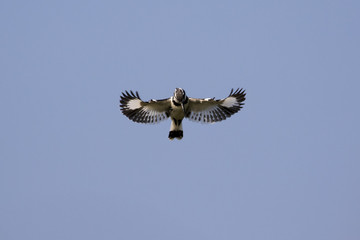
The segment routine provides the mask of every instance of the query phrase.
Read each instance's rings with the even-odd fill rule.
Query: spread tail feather
[[[175,138],[179,139],[179,140],[183,138],[183,131],[181,130],[177,130],[179,131],[170,131],[169,134],[168,138],[171,140],[173,140]]]
[[[175,138],[179,139],[179,140],[183,138],[183,137],[182,120],[180,120],[172,119],[170,130],[168,138],[171,140],[173,140]]]

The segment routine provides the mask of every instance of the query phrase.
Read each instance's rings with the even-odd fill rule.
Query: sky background
[[[229,239],[274,240],[334,239],[360,240],[360,115],[359,100],[360,76],[360,2],[343,0],[312,1],[93,1],[2,1],[0,6],[0,240],[122,239],[133,240]],[[168,141],[170,120],[154,125],[138,124],[128,120],[119,110],[119,95],[126,90],[138,90],[143,100],[169,98],[176,87],[184,88],[189,96],[201,98],[227,96],[232,88],[245,88],[247,93],[244,109],[224,122],[206,125],[184,120],[184,140]]]

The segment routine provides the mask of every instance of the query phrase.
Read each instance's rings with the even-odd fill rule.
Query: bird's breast
[[[171,117],[176,119],[180,119],[179,120],[184,118],[185,115],[183,110],[181,106],[180,107],[176,106],[172,106],[172,110],[170,114]]]

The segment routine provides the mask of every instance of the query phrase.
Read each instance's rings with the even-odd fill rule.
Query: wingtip
[[[245,97],[246,93],[245,89],[241,88],[237,88],[234,92],[233,89],[231,91],[229,95],[229,96],[238,95],[244,95]]]
[[[229,96],[231,96],[233,92],[233,88],[232,88],[230,93]]]
[[[129,90],[125,90],[124,92],[121,92],[120,97],[121,99],[132,98],[137,98],[141,100],[140,96],[139,95],[138,91],[135,91],[135,92],[131,90],[127,91]]]

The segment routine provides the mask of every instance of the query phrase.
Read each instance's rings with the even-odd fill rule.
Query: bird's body
[[[183,136],[182,121],[185,116],[186,109],[189,103],[189,98],[186,96],[185,91],[180,88],[176,88],[174,94],[175,95],[170,98],[171,100],[171,106],[170,111],[171,125],[169,135],[169,139],[178,138],[176,139],[181,139]]]
[[[169,135],[169,139],[181,139],[183,136],[182,121],[185,117],[193,121],[208,123],[216,122],[224,120],[240,110],[244,103],[246,94],[244,90],[238,88],[234,93],[231,89],[230,95],[226,98],[217,100],[213,98],[200,99],[194,98],[189,98],[186,94],[184,90],[180,88],[176,88],[173,96],[167,99],[157,100],[151,100],[147,102],[142,101],[138,93],[125,91],[122,95],[120,101],[120,106],[123,113],[126,116],[132,121],[142,123],[156,123],[171,117],[171,125]]]

